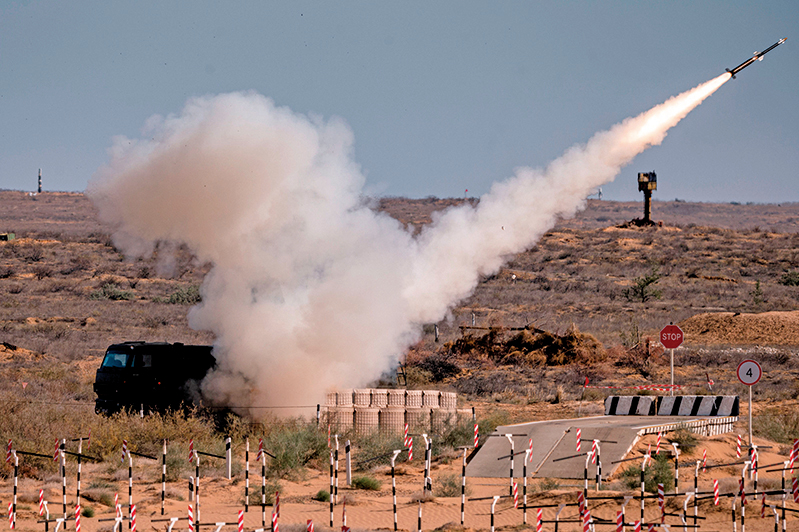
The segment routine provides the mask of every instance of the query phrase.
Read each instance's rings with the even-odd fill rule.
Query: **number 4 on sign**
[[[762,375],[762,368],[755,360],[745,360],[740,363],[737,369],[737,374],[739,381],[745,385],[750,386],[756,384],[760,379]]]

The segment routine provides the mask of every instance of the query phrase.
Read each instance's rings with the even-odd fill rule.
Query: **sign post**
[[[670,324],[662,329],[660,333],[660,340],[662,345],[666,348],[670,349],[671,385],[670,395],[674,396],[674,349],[678,347],[683,343],[684,335],[680,327],[672,324]]]
[[[756,361],[747,359],[738,364],[737,373],[738,380],[749,387],[749,442],[750,450],[752,447],[752,386],[758,382],[762,375],[762,368]]]

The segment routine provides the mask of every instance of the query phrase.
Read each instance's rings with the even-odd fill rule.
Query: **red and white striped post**
[[[536,532],[542,532],[543,530],[543,509],[539,508],[538,510],[537,508],[536,519]]]
[[[719,484],[718,480],[714,479],[713,481],[714,503],[715,506],[718,506],[720,502]]]
[[[314,532],[314,525],[313,520],[309,519],[308,518],[306,525],[306,532]]]
[[[617,511],[616,520],[616,532],[624,532],[624,515],[622,511]]]
[[[238,514],[237,525],[238,532],[244,532],[244,510],[239,510]]]
[[[581,452],[581,429],[577,427],[576,432],[576,452]]]
[[[75,530],[76,532],[80,532],[81,530],[81,507],[78,503],[75,507]]]
[[[474,448],[477,448],[479,445],[479,426],[476,422],[474,425]]]
[[[131,531],[134,532],[137,530],[136,517],[136,506],[134,503],[131,508]]]
[[[664,485],[659,483],[657,487],[657,492],[658,502],[659,508],[661,512],[661,524],[665,523],[665,494]]]
[[[190,502],[188,505],[188,528],[190,532],[194,532],[194,521],[192,504]]]

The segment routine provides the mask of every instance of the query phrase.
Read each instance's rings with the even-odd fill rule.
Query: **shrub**
[[[352,487],[356,489],[379,491],[382,485],[380,481],[372,477],[368,476],[357,476],[352,478]]]
[[[329,502],[330,500],[330,493],[326,490],[322,489],[317,492],[313,497],[314,500],[324,502]]]
[[[33,272],[34,276],[37,280],[41,280],[48,277],[52,276],[52,270],[49,266],[43,265],[38,265],[33,268],[32,272]]]
[[[356,468],[362,470],[377,466],[390,464],[391,457],[394,450],[404,449],[402,436],[390,436],[375,434],[374,435],[360,436],[356,442],[358,450]],[[420,437],[414,437],[414,449],[423,449],[424,443]]]
[[[248,499],[249,506],[256,507],[260,507],[262,503],[264,492],[265,494],[265,505],[274,505],[274,499],[275,493],[281,492],[281,483],[276,479],[267,479],[265,489],[261,484],[253,486],[251,482]]]
[[[753,432],[757,435],[778,443],[789,443],[794,439],[799,438],[799,412],[793,409],[787,409],[771,408],[760,413],[753,418]]]
[[[8,286],[8,292],[11,294],[18,294],[24,291],[24,286],[20,284],[13,284]]]
[[[44,252],[42,246],[38,245],[32,245],[28,250],[25,259],[29,262],[37,262],[41,261],[44,257]]]
[[[449,474],[438,477],[434,483],[434,495],[440,497],[455,497],[461,495],[462,483],[462,476],[455,474]],[[466,495],[470,494],[471,491],[467,483]]]
[[[645,468],[644,477],[645,491],[652,493],[656,492],[658,484],[663,484],[666,491],[673,489],[674,482],[673,465],[669,457],[664,453],[656,456]],[[628,489],[633,489],[640,488],[640,478],[641,470],[640,466],[632,465],[621,471],[620,479]]]
[[[489,434],[493,433],[498,426],[510,424],[511,420],[509,413],[504,410],[493,410],[483,417],[477,420],[479,428],[480,444],[482,445],[486,440]]]
[[[270,474],[280,478],[296,477],[300,470],[311,461],[325,455],[327,451],[326,436],[313,425],[307,425],[300,418],[287,421],[268,434],[264,441],[265,448],[275,456],[267,462]]]
[[[669,439],[672,443],[677,443],[681,452],[689,454],[695,449],[698,444],[698,440],[695,434],[686,427],[685,426],[681,426],[672,433]]]
[[[643,276],[635,278],[633,286],[623,290],[622,295],[629,301],[639,301],[644,304],[651,299],[660,299],[662,296],[662,291],[654,287],[662,277],[659,271],[659,266],[653,265],[649,273]]]
[[[121,290],[114,283],[104,283],[100,289],[90,294],[89,298],[93,300],[130,300],[134,299],[134,295],[130,292]]]
[[[416,366],[406,366],[405,368],[406,384],[409,389],[418,388],[429,384],[433,379],[433,375],[428,371]]]
[[[749,294],[752,298],[752,302],[756,305],[760,305],[766,302],[766,299],[762,288],[760,288],[760,281],[755,281],[755,286]]]
[[[435,435],[435,441],[438,441],[442,447],[450,449],[456,449],[463,446],[467,446],[473,442],[473,425],[468,422],[462,422],[460,423],[450,423],[446,424],[441,432]]]
[[[14,273],[14,269],[10,267],[7,266],[5,267],[0,268],[0,279],[6,279],[11,277]]]
[[[113,507],[113,501],[112,488],[92,487],[91,486],[81,493],[82,497],[89,501],[102,504],[108,507]]]
[[[450,359],[448,355],[442,352],[437,352],[421,361],[417,366],[423,370],[427,371],[431,376],[430,380],[434,382],[442,381],[447,378],[457,375],[460,371],[460,367]]]
[[[193,305],[202,301],[198,286],[193,285],[186,288],[179,288],[168,297],[166,298],[154,298],[154,301],[160,303],[178,304],[185,305]]]
[[[81,512],[83,517],[91,518],[94,517],[95,513],[93,508],[88,506],[86,506],[82,508],[82,512]]]
[[[560,485],[557,479],[551,478],[545,478],[540,481],[535,488],[534,491],[538,491],[544,493],[555,490],[559,489]]]
[[[781,279],[779,281],[780,284],[787,286],[799,286],[799,271],[792,271],[786,273],[782,275]]]
[[[92,260],[88,256],[84,255],[79,255],[79,256],[72,258],[69,264],[64,266],[59,272],[63,275],[69,275],[76,272],[81,271],[87,270],[91,269],[92,265]]]

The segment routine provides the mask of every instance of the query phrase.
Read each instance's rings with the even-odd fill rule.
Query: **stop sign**
[[[663,328],[660,333],[660,339],[661,343],[665,348],[672,349],[679,347],[682,344],[684,337],[683,331],[676,325],[668,325]]]

